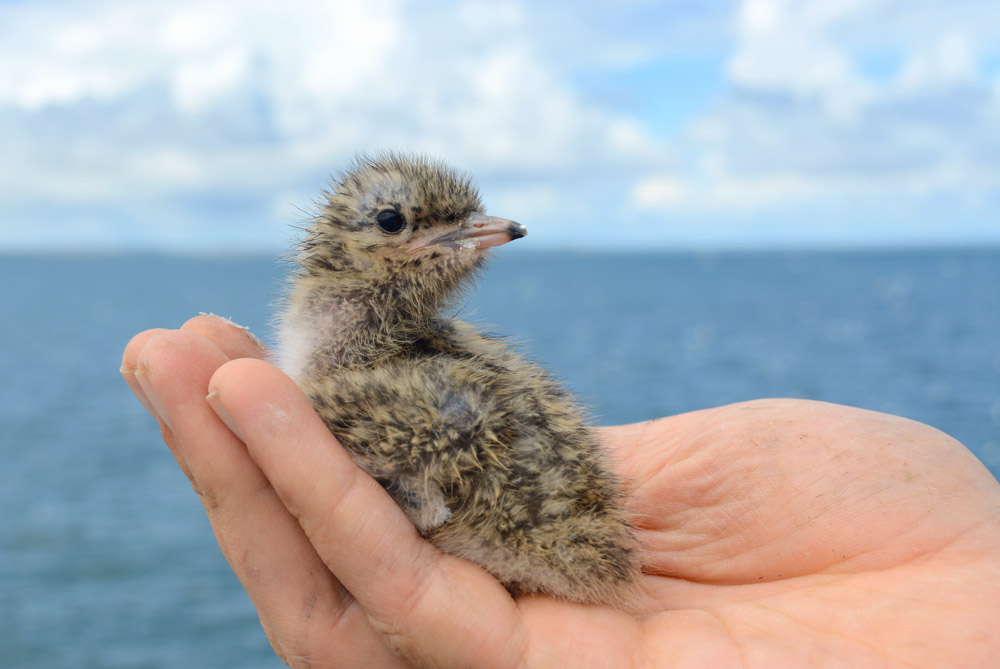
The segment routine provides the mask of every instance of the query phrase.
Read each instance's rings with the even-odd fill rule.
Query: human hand
[[[371,666],[420,665],[511,666],[779,666],[816,664],[985,666],[1000,655],[1000,486],[963,446],[932,428],[895,417],[828,404],[787,400],[756,401],[599,431],[629,484],[627,505],[637,531],[644,574],[638,599],[626,610],[564,602],[535,594],[514,599],[486,572],[423,541],[385,491],[352,463],[291,380],[262,360],[266,352],[245,331],[214,317],[197,317],[178,331],[146,331],[131,340],[122,359],[124,378],[160,423],[164,438],[201,497],[222,550],[253,601],[273,647],[289,665]]]

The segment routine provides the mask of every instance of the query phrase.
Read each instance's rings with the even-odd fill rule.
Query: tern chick
[[[358,463],[388,491],[424,537],[444,551],[480,564],[514,593],[538,592],[576,601],[620,604],[630,598],[636,579],[630,527],[624,517],[619,484],[573,398],[542,369],[518,356],[505,342],[445,314],[483,266],[489,249],[526,235],[526,229],[514,221],[487,216],[473,181],[435,160],[397,154],[359,159],[325,194],[321,212],[310,223],[297,252],[297,266],[278,326],[278,364],[299,384],[325,423]]]

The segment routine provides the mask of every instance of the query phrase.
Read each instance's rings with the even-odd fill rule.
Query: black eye
[[[406,222],[402,215],[393,210],[389,210],[378,213],[376,222],[380,230],[388,234],[396,234],[404,229]]]

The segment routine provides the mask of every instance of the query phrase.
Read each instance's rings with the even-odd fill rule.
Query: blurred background
[[[149,327],[176,327],[200,310],[229,316],[271,341],[270,319],[287,268],[279,259],[332,176],[359,152],[395,149],[433,154],[476,176],[490,212],[524,222],[530,236],[498,250],[493,267],[458,313],[509,335],[571,385],[602,424],[631,421],[764,396],[804,397],[891,412],[934,425],[964,442],[997,476],[1000,461],[1000,6],[985,0],[803,0],[568,2],[165,2],[0,1],[0,458],[0,664],[15,667],[278,666],[245,595],[220,555],[196,497],[118,374],[121,350],[132,334]]]

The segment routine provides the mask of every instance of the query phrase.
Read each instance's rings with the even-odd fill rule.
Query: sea
[[[121,256],[0,257],[0,608],[0,665],[7,667],[279,667],[250,602],[220,554],[198,500],[159,437],[159,431],[118,375],[122,349],[133,334],[150,327],[175,327],[202,311],[228,316],[270,341],[272,316],[288,267],[272,257],[215,258],[126,255]],[[527,355],[543,363],[576,392],[600,424],[625,423],[761,397],[812,398],[897,414],[933,425],[960,440],[997,476],[1000,472],[1000,249],[706,253],[520,252],[503,248],[477,287],[455,306],[462,317],[509,336]]]

